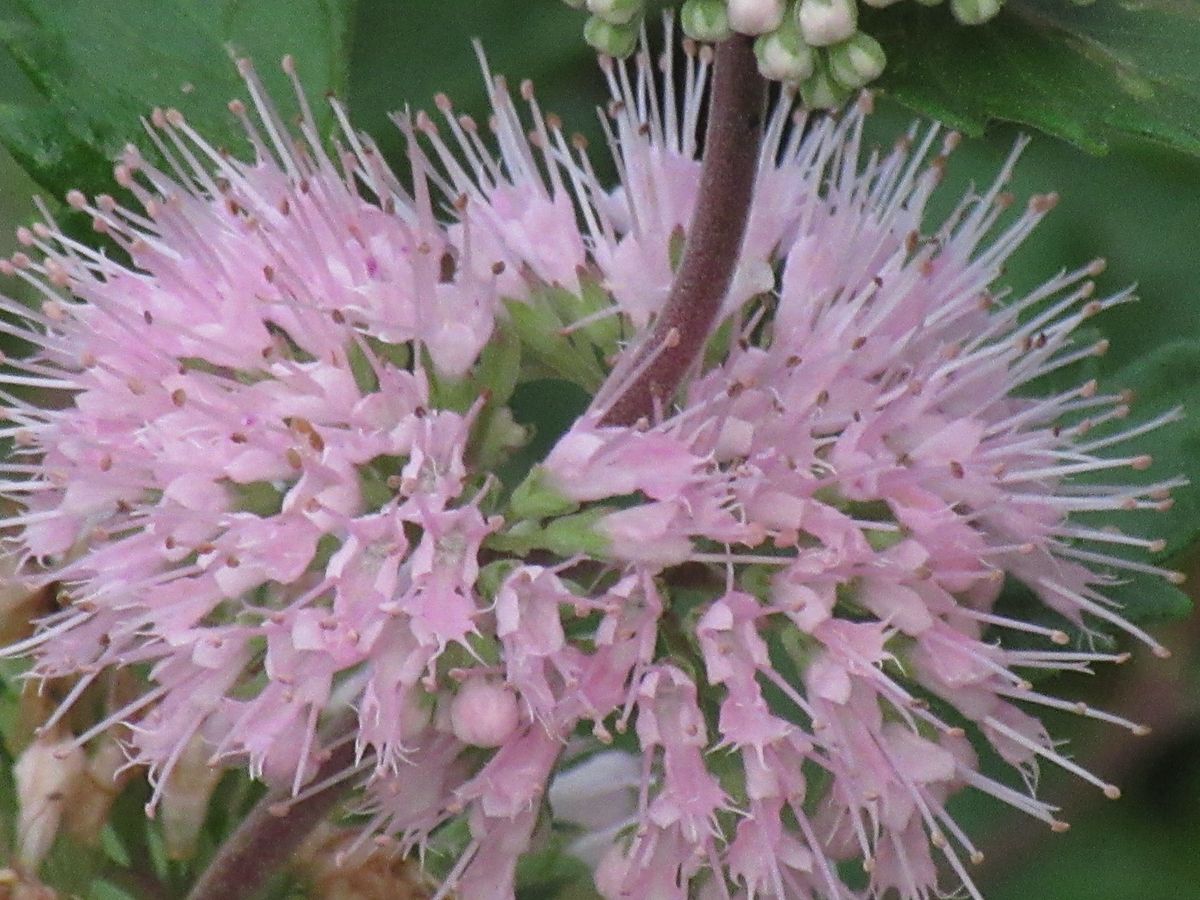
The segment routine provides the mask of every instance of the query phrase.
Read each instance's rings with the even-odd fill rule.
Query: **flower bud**
[[[195,853],[199,834],[207,815],[209,800],[221,777],[222,769],[208,764],[212,751],[199,736],[193,736],[171,772],[163,791],[160,806],[160,817],[168,858],[176,860],[190,859]]]
[[[878,77],[885,70],[886,58],[883,48],[874,38],[862,32],[858,32],[848,40],[829,49],[828,54],[830,74],[838,83],[849,89],[861,88]]]
[[[801,84],[801,95],[804,105],[810,109],[830,109],[838,107],[847,99],[849,91],[830,77],[827,65],[823,62],[815,68],[814,74]]]
[[[991,19],[1000,11],[1003,0],[951,0],[951,10],[956,19],[961,23],[967,25],[975,25],[983,23]]]
[[[25,583],[16,570],[18,557],[14,554],[0,558],[0,645],[14,643],[33,632],[33,622],[54,609],[54,590],[51,586],[34,589]],[[2,511],[5,515],[10,514],[6,505]]]
[[[727,39],[732,33],[724,0],[686,0],[680,13],[680,23],[685,34],[694,40],[707,43],[714,43]]]
[[[586,0],[561,0],[565,5],[573,9],[583,9],[585,6]]]
[[[52,738],[44,735],[33,742],[21,755],[14,768],[18,806],[17,859],[26,870],[36,870],[54,843],[66,802],[84,769],[85,756],[81,748],[75,746],[70,738]]]
[[[72,795],[70,804],[64,809],[63,827],[72,838],[86,845],[95,845],[100,839],[101,832],[109,816],[113,802],[128,781],[134,777],[135,769],[128,765],[128,759],[120,742],[114,734],[108,733],[100,738],[91,752],[85,771]]]
[[[773,31],[778,28],[784,17],[786,9],[785,0],[728,0],[727,15],[730,27],[735,31],[748,35],[762,35]]]
[[[796,18],[804,41],[813,47],[823,47],[846,40],[854,34],[857,26],[857,9],[855,0],[801,0],[796,10]]]
[[[503,744],[514,731],[520,721],[516,697],[507,687],[480,677],[475,677],[465,681],[450,704],[450,723],[455,736],[465,743],[480,747],[497,747]]]
[[[632,23],[621,25],[614,25],[593,14],[586,22],[584,28],[584,36],[587,43],[599,52],[617,58],[623,58],[631,54],[636,47],[638,36],[638,28]]]
[[[594,16],[614,25],[625,25],[639,17],[643,9],[643,0],[587,0],[586,6],[589,12]]]
[[[755,42],[755,51],[760,72],[766,79],[795,82],[802,81],[812,75],[815,67],[815,53],[801,38],[793,17],[787,17],[780,27],[771,33],[760,36]]]
[[[59,900],[58,892],[40,882],[33,876],[26,872],[20,872],[11,868],[2,868],[0,872],[0,897],[4,900]]]

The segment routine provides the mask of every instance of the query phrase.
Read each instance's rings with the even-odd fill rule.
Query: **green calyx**
[[[517,486],[512,495],[509,506],[510,517],[514,520],[540,520],[551,517],[569,514],[578,509],[578,503],[565,496],[558,491],[544,469],[539,466],[533,468],[527,477]]]

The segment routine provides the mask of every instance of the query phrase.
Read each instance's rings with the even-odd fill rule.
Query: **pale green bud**
[[[561,0],[564,4],[573,9],[583,9],[585,5],[586,0]]]
[[[732,35],[724,0],[686,0],[680,13],[680,23],[685,34],[694,40],[705,43],[715,43],[726,39]]]
[[[629,56],[636,47],[638,39],[638,29],[635,23],[615,25],[593,14],[584,25],[584,36],[587,43],[599,52],[612,57],[621,58]]]
[[[644,6],[643,0],[587,0],[586,5],[589,12],[613,25],[625,25],[639,18]]]
[[[951,10],[956,19],[961,23],[967,25],[975,25],[983,23],[997,15],[1001,8],[1003,0],[951,0]]]
[[[733,30],[746,35],[760,35],[772,32],[780,26],[787,8],[784,0],[728,0],[727,13],[730,26]]]
[[[788,17],[775,32],[758,37],[754,46],[760,73],[768,79],[793,82],[803,81],[813,75],[816,60],[814,51],[802,39],[793,17]]]
[[[838,43],[847,39],[855,33],[857,25],[857,8],[855,0],[801,0],[796,9],[796,18],[802,37],[807,44],[814,47],[823,47]]]
[[[851,90],[860,88],[877,78],[885,70],[886,58],[883,48],[873,37],[859,31],[848,40],[829,49],[828,54],[830,74],[841,85]]]
[[[824,60],[820,60],[813,74],[800,85],[801,96],[803,104],[810,109],[833,109],[841,106],[849,96],[849,91],[833,79],[830,74]]]

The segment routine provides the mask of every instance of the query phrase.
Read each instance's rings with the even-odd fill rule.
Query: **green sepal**
[[[535,294],[529,302],[505,300],[511,326],[531,360],[537,362],[548,372],[579,384],[591,392],[597,390],[605,376],[596,359],[579,352],[572,340],[562,334],[564,322],[546,299]]]
[[[607,507],[597,507],[580,513],[555,519],[548,523],[543,530],[545,549],[565,557],[580,554],[595,557],[602,557],[607,555],[611,542],[597,527],[602,520],[615,510]]]
[[[500,559],[487,564],[480,569],[476,582],[476,588],[482,597],[490,600],[496,596],[501,586],[513,571],[521,566],[521,561],[513,559]]]
[[[540,520],[545,518],[573,513],[580,506],[577,502],[565,496],[554,487],[545,469],[536,465],[514,491],[510,500],[509,510],[512,518],[517,520],[530,519]]]
[[[509,459],[513,452],[524,446],[530,439],[530,430],[516,422],[511,409],[506,406],[489,406],[482,415],[476,430],[472,456],[473,462],[482,470],[491,471],[499,467]]]
[[[500,326],[494,332],[482,352],[475,370],[475,381],[481,387],[490,392],[490,401],[495,404],[506,404],[519,382],[521,367],[521,342],[509,327]]]

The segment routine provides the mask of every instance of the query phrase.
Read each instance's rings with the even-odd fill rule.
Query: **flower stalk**
[[[297,850],[317,826],[325,820],[353,783],[353,779],[337,779],[323,788],[293,801],[288,788],[276,789],[261,799],[238,828],[226,841],[188,895],[188,900],[241,900],[252,897],[291,860]],[[334,745],[312,780],[312,784],[320,784],[350,770],[355,764],[355,742],[347,736]]]
[[[738,263],[754,189],[762,132],[761,125],[765,100],[765,82],[758,71],[751,38],[735,35],[717,45],[704,159],[696,207],[687,235],[682,256],[667,302],[641,347],[629,356],[628,369],[618,368],[613,379],[641,367],[641,373],[607,409],[602,422],[609,425],[630,425],[652,415],[670,401],[689,369],[701,354],[714,325]]]

